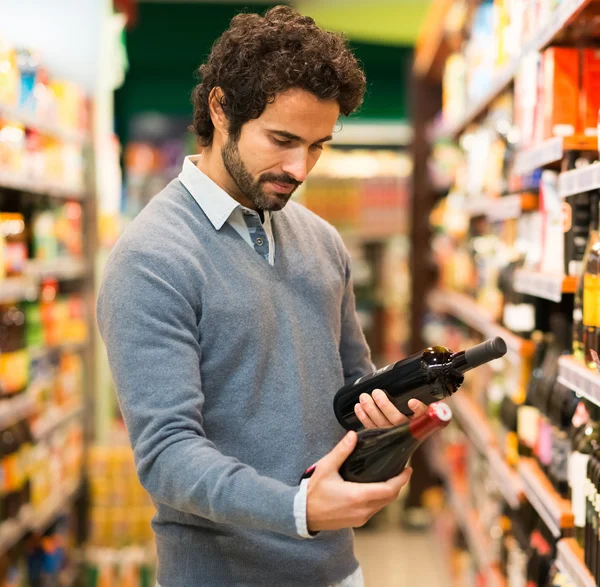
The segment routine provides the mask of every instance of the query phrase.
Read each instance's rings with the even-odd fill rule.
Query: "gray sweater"
[[[311,541],[297,535],[293,506],[301,472],[332,449],[344,433],[331,408],[333,395],[341,385],[372,370],[369,352],[356,318],[348,255],[336,230],[306,209],[292,202],[272,217],[278,252],[273,266],[251,249],[228,223],[217,231],[179,180],[175,180],[142,211],[121,237],[108,262],[98,301],[98,321],[107,349],[121,408],[134,450],[138,475],[158,509],[153,523],[159,556],[158,582],[164,587],[271,586],[325,586],[347,577],[357,568],[351,530],[322,532]]]

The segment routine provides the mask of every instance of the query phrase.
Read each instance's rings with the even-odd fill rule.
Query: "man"
[[[194,128],[203,151],[185,161],[180,176],[155,197],[122,236],[108,264],[98,303],[98,318],[134,451],[139,478],[156,503],[157,515],[153,523],[159,558],[158,581],[162,587],[362,585],[362,576],[353,552],[353,530],[394,499],[410,477],[410,470],[385,483],[359,484],[343,482],[337,471],[356,444],[354,431],[343,437],[332,408],[333,393],[342,385],[374,370],[356,318],[348,255],[336,230],[301,206],[288,200],[316,163],[341,114],[348,115],[361,104],[365,88],[364,75],[341,37],[325,31],[287,7],[276,7],[262,17],[255,14],[236,15],[199,72],[202,80],[193,92]],[[355,411],[365,427],[390,426],[404,419],[381,390],[363,398]],[[314,476],[298,485],[300,474],[320,458]],[[417,402],[414,408],[421,414],[425,408]]]

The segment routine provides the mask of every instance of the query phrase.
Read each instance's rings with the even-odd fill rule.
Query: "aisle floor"
[[[364,573],[366,587],[449,587],[451,583],[442,562],[439,542],[432,531],[417,532],[403,530],[399,523],[400,509],[394,504],[379,516],[374,527],[356,529],[355,551]]]

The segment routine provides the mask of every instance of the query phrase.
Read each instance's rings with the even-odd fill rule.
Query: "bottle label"
[[[518,437],[527,447],[532,448],[535,446],[539,430],[539,411],[534,406],[519,406],[517,416],[517,423]]]
[[[585,527],[586,521],[586,501],[587,469],[589,456],[578,452],[572,452],[568,461],[568,469],[569,485],[571,489],[572,509],[574,517],[574,522],[576,526],[581,528]]]

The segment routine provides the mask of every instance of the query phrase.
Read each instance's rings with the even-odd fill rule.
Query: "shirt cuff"
[[[318,533],[311,534],[308,530],[307,525],[307,495],[309,479],[303,479],[300,484],[300,488],[294,499],[294,515],[297,531],[300,537],[309,539],[315,537]]]

